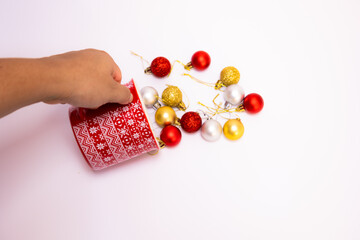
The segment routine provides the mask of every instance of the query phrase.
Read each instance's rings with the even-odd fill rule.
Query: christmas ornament
[[[261,111],[264,105],[264,103],[263,99],[259,94],[255,93],[251,93],[245,97],[243,103],[240,107],[242,107],[244,108],[246,112],[253,114],[257,113]]]
[[[237,84],[239,82],[240,78],[240,74],[238,70],[234,67],[230,66],[228,67],[226,67],[221,71],[220,78],[215,85],[215,89],[219,89],[224,86],[226,86],[226,87],[233,84]]]
[[[186,112],[181,118],[180,122],[181,126],[186,132],[191,133],[198,131],[201,128],[202,124],[202,120],[200,116],[197,112]]]
[[[230,105],[232,105],[236,106],[240,105],[245,96],[244,91],[240,86],[236,84],[232,84],[227,87],[224,92],[225,105],[225,109],[230,107]]]
[[[175,112],[171,107],[167,106],[163,106],[159,108],[158,108],[156,112],[155,113],[155,120],[157,124],[161,127],[165,127],[164,126],[177,123],[177,117]]]
[[[222,128],[219,122],[213,119],[208,119],[210,120],[205,121],[201,128],[201,136],[207,141],[212,142],[218,140],[221,136],[222,132]]]
[[[204,70],[209,67],[210,63],[211,63],[211,59],[208,53],[204,51],[199,51],[195,53],[194,53],[190,62],[186,65],[183,67],[187,70],[189,70],[193,68],[200,71]]]
[[[162,102],[166,105],[172,107],[176,107],[183,111],[186,110],[186,107],[182,100],[182,93],[180,89],[178,87],[174,86],[169,86],[163,91],[162,96]]]
[[[147,87],[143,87],[140,92],[142,97],[143,102],[147,108],[153,108],[157,109],[162,106],[160,104],[158,101],[159,98],[158,93],[156,89],[150,86],[145,86]]]
[[[230,140],[237,140],[242,137],[242,136],[244,133],[244,127],[240,119],[229,119],[224,125],[223,130],[225,137],[229,139]]]
[[[169,74],[171,70],[171,65],[169,61],[169,60],[164,57],[156,57],[151,63],[150,67],[146,68],[144,72],[147,74],[151,74],[151,73],[157,77],[161,78],[166,76],[169,75]]]
[[[263,99],[259,94],[253,93],[245,96],[243,88],[238,85],[240,78],[240,73],[236,67],[229,66],[222,69],[219,80],[215,83],[205,82],[194,77],[186,73],[183,74],[202,84],[224,92],[225,104],[215,101],[220,94],[217,94],[213,100],[214,107],[208,106],[199,102],[197,103],[207,109],[207,112],[199,110],[201,112],[190,112],[184,113],[181,119],[177,118],[175,112],[171,107],[176,107],[182,110],[186,110],[186,106],[182,100],[183,95],[180,89],[175,86],[168,86],[163,92],[161,96],[161,100],[166,106],[160,107],[156,90],[151,87],[144,88],[141,93],[143,96],[144,102],[147,107],[156,107],[156,103],[159,104],[158,108],[155,114],[155,120],[159,126],[164,127],[161,133],[161,139],[157,139],[163,143],[169,141],[165,144],[170,146],[174,142],[180,141],[181,133],[179,138],[180,130],[171,124],[180,125],[183,130],[190,133],[198,131],[200,128],[201,135],[205,140],[210,142],[218,140],[223,133],[230,140],[236,140],[242,137],[244,133],[244,126],[236,113],[245,111],[249,113],[257,113],[262,110],[264,103]],[[178,60],[174,61],[183,65],[186,70],[195,69],[201,71],[207,69],[211,63],[211,59],[208,53],[201,51],[197,51],[192,57],[190,62],[186,65]],[[156,76],[161,77],[165,76],[171,73],[172,67],[166,58],[160,57],[153,60],[149,68],[145,72],[152,73]],[[222,128],[220,123],[211,117],[218,115],[224,118],[221,114],[230,114],[231,118],[238,117],[235,119],[230,119],[226,116],[227,121]],[[208,119],[202,124],[201,111]],[[167,131],[172,134],[168,139],[164,134],[168,135]],[[157,70],[163,74],[155,73]]]
[[[182,137],[181,132],[178,128],[172,125],[168,125],[163,128],[160,134],[160,139],[164,142],[166,146],[172,147],[178,145]]]

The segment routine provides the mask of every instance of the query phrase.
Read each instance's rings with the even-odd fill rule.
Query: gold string
[[[184,76],[187,76],[201,84],[205,85],[209,87],[215,87],[215,84],[202,81],[202,80],[196,78],[189,74],[185,73],[181,74]]]
[[[220,94],[217,94],[212,101],[216,108],[210,107],[200,102],[198,102],[198,104],[206,108],[212,113],[212,117],[216,115],[218,115],[223,118],[226,119],[230,119],[223,116],[221,114],[227,113],[232,114],[238,117],[240,116],[235,113],[245,111],[243,107],[243,105],[241,105],[238,107],[229,109],[225,109],[221,107],[221,104],[223,103],[216,103],[215,101],[219,95]]]
[[[142,63],[143,69],[145,70],[146,69],[144,65],[144,60],[149,66],[150,64],[150,63],[140,55],[132,51],[130,51],[131,53],[132,54],[140,58]]]
[[[217,106],[219,108],[221,108],[221,106],[220,106],[222,103],[217,104],[215,101],[216,99],[219,95],[218,93],[212,101],[216,107]]]
[[[227,86],[223,84],[221,80],[218,80],[215,85],[214,88],[217,90],[223,91],[221,90],[220,89],[220,88],[225,87]]]
[[[166,76],[169,77],[170,75],[170,74],[172,71],[176,62],[181,64],[184,68],[185,70],[189,71],[192,67],[191,63],[190,63],[186,65],[180,61],[179,60],[175,60],[171,66],[171,68],[169,74]]]
[[[185,70],[189,71],[193,68],[191,64],[191,62],[190,62],[187,64],[185,64],[178,60],[175,60],[175,62],[177,62],[181,64],[184,68]]]
[[[239,120],[240,118],[241,117],[234,112],[227,112],[234,115],[235,115]],[[218,115],[223,118],[229,120],[234,118],[229,118],[225,117],[220,114]]]
[[[184,104],[185,106],[184,112],[188,107],[189,109],[190,104],[190,100],[188,96],[185,91],[184,91],[180,88],[179,88],[181,92],[185,95],[188,105],[186,107],[186,104]]]
[[[176,61],[171,65],[171,68],[169,74],[166,76],[169,77],[172,71]]]
[[[221,105],[222,103],[217,104],[215,101],[216,99],[219,95],[218,93],[213,100],[214,105],[215,105],[219,108],[217,109],[222,109],[222,111],[220,113],[230,112],[229,113],[241,112],[245,111],[243,104],[242,104],[239,106],[235,108],[225,109],[221,107]]]
[[[200,102],[198,102],[198,104],[208,109],[209,112],[207,113],[212,116],[209,117],[212,118],[216,115],[218,114],[218,109],[217,109],[207,106],[204,104]]]
[[[217,109],[210,107],[200,102],[198,102],[198,104],[206,108],[212,113],[214,112],[212,111],[217,111]]]

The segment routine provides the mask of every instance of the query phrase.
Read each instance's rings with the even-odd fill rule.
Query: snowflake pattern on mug
[[[132,79],[126,86],[129,88],[133,95],[133,102],[125,106],[117,104],[108,104],[103,106],[96,110],[84,110],[77,108],[70,109],[70,119],[75,137],[85,158],[94,170],[99,170],[133,158],[141,154],[155,150],[159,150],[159,146],[151,128]],[[79,110],[85,112],[83,119],[78,115]]]

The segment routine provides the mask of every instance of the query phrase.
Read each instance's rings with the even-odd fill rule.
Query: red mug
[[[141,100],[133,79],[129,83],[125,84],[130,90],[133,96],[133,101],[127,105],[123,105],[112,103],[104,105],[97,109],[70,108],[69,114],[71,125],[75,138],[84,157],[92,169],[96,170],[100,170],[136,157],[145,153],[158,151],[160,147],[152,129],[148,118],[145,111],[145,107]]]

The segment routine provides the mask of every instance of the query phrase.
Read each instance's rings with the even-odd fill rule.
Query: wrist
[[[60,103],[64,103],[68,91],[66,88],[66,71],[62,65],[60,60],[53,57],[48,57],[36,59],[39,65],[39,69],[42,71],[42,76],[40,79],[41,85],[40,89],[41,93],[41,97],[40,101],[51,104]]]

